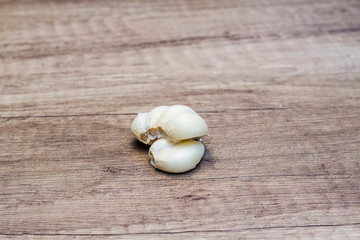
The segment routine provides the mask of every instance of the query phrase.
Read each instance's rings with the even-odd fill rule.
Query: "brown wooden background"
[[[360,0],[322,0],[190,1],[0,1],[0,6],[0,237],[19,239],[258,239],[266,238],[315,239],[360,239]],[[194,171],[177,175],[156,171],[149,165],[146,147],[135,141],[130,132],[130,125],[137,112],[145,112],[158,105],[169,105],[178,103],[189,105],[201,114],[209,125],[210,135],[204,139],[207,150],[203,160]]]

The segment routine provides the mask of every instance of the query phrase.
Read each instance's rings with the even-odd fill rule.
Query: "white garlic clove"
[[[151,145],[157,138],[161,138],[161,134],[158,128],[157,123],[160,117],[165,110],[169,108],[168,106],[160,106],[153,109],[148,113],[138,113],[138,115],[133,121],[131,126],[131,130],[136,139],[146,144],[150,144]]]
[[[187,106],[183,105],[173,105],[166,110],[161,116],[157,124],[160,129],[165,132],[168,138],[173,141],[178,141],[200,137],[204,136],[208,134],[208,128],[206,123],[201,116],[197,114],[194,110]]]
[[[150,162],[153,167],[167,172],[174,173],[180,173],[188,171],[196,167],[202,158],[204,154],[205,150],[204,146],[201,142],[192,140],[187,140],[177,143],[175,143],[166,139],[160,139],[153,143],[149,150]]]
[[[181,114],[173,118],[162,126],[161,127],[171,141],[180,141],[186,139],[190,139],[194,138],[201,137],[208,134],[208,129],[207,125],[203,119],[197,114],[186,112]]]
[[[146,131],[148,119],[148,113],[138,113],[137,117],[133,120],[131,127],[131,131],[135,137],[137,139],[142,142],[146,144],[148,144],[150,140],[146,135]]]
[[[166,137],[163,131],[159,127],[157,123],[162,114],[170,107],[168,106],[160,106],[153,109],[149,112],[148,119],[147,131],[148,137],[152,140],[161,139],[159,138]]]

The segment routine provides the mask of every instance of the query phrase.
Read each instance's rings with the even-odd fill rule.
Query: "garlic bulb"
[[[156,139],[165,138],[175,142],[177,142],[188,139],[198,138],[208,134],[208,127],[204,120],[193,110],[190,107],[182,105],[174,105],[170,107],[166,106],[160,106],[155,108],[148,113],[139,113],[132,123],[131,130],[134,136],[140,141],[149,145],[153,144]]]
[[[179,173],[188,171],[196,167],[202,158],[205,150],[204,146],[201,142],[192,140],[187,140],[177,143],[175,143],[166,139],[160,139],[153,143],[149,150],[150,162],[153,167],[167,172],[174,173]]]

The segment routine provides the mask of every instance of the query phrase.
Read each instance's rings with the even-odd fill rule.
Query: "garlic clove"
[[[146,144],[150,144],[151,145],[157,138],[161,138],[161,134],[156,124],[164,111],[170,107],[167,106],[160,106],[153,109],[148,113],[138,113],[138,115],[133,121],[131,127],[131,131],[135,137],[137,139],[142,142]]]
[[[142,142],[146,144],[148,144],[149,140],[146,135],[146,131],[148,119],[148,113],[138,113],[137,117],[133,120],[131,127],[131,131],[135,137],[137,139]]]
[[[163,125],[162,128],[166,133],[169,139],[173,141],[180,141],[186,139],[190,139],[204,136],[208,134],[208,128],[206,123],[200,115],[187,112],[183,112],[185,113],[180,114]]]
[[[200,142],[192,140],[187,140],[177,143],[175,143],[166,139],[160,139],[153,143],[149,150],[150,163],[153,167],[167,172],[174,173],[180,173],[188,171],[196,167],[197,164],[199,163],[203,156],[205,151],[204,145]]]
[[[165,133],[159,127],[157,123],[162,114],[170,107],[166,106],[160,106],[153,109],[149,112],[148,119],[147,132],[148,136],[151,140],[155,140],[164,137],[166,138]]]
[[[187,106],[183,105],[173,105],[163,112],[157,123],[158,128],[162,129],[166,134],[169,139],[173,141],[179,141],[204,136],[208,134],[208,128],[206,123],[194,110]]]

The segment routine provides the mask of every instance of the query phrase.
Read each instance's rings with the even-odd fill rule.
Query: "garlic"
[[[205,150],[204,146],[201,142],[192,140],[187,140],[177,143],[175,143],[166,139],[160,139],[153,143],[149,150],[150,163],[153,167],[167,172],[174,173],[180,173],[188,171],[196,167],[202,158]]]
[[[131,130],[134,136],[140,141],[151,146],[149,150],[150,163],[153,167],[167,172],[176,173],[186,172],[196,167],[202,158],[205,150],[204,145],[199,141],[195,141],[208,134],[208,128],[205,122],[194,110],[187,106],[181,105],[175,105],[171,106],[160,106],[153,109],[147,113],[139,113],[132,123]]]
[[[135,137],[142,142],[149,145],[153,144],[156,139],[165,138],[175,142],[177,142],[188,139],[199,138],[208,134],[208,128],[204,120],[193,110],[189,107],[182,105],[174,105],[170,107],[166,106],[160,106],[155,108],[148,113],[139,113],[132,123],[131,130]]]
[[[153,109],[148,113],[138,113],[138,115],[133,121],[131,126],[131,130],[134,136],[140,141],[146,144],[150,144],[151,145],[157,138],[161,138],[161,134],[157,126],[157,123],[159,119],[163,112],[169,108],[168,106],[160,106]]]

